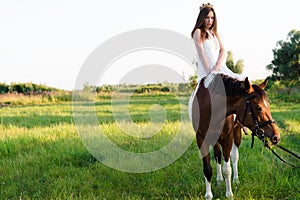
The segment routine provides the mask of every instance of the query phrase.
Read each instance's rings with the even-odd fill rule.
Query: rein
[[[300,168],[300,166],[297,166],[293,164],[289,163],[283,159],[272,149],[271,148],[270,146],[265,144],[266,147],[279,159],[286,164],[291,166],[292,167],[296,168]],[[294,153],[287,149],[279,145],[275,145],[275,146],[284,151],[290,154],[299,159],[300,159],[300,157]]]
[[[272,124],[276,122],[272,119],[265,122],[259,124],[257,118],[258,117],[254,115],[253,108],[251,104],[250,99],[253,99],[257,97],[258,96],[254,95],[248,96],[248,93],[246,93],[246,106],[245,104],[242,121],[241,125],[242,124],[243,125],[245,120],[246,114],[249,107],[250,112],[248,113],[250,114],[255,125],[254,131],[253,129],[252,132],[252,136],[251,149],[253,149],[255,136],[257,136],[272,153],[280,160],[286,164],[287,164],[295,168],[300,168],[300,166],[296,166],[290,163],[289,163],[282,158],[268,145],[268,141],[265,138],[264,131],[262,128],[270,124]],[[300,156],[299,156],[287,149],[279,145],[275,145],[275,146],[284,151],[297,158],[298,159],[300,159]]]

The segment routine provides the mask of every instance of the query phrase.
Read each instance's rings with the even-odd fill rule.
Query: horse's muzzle
[[[275,135],[275,136],[272,137],[271,142],[275,145],[277,145],[280,141],[280,136]]]

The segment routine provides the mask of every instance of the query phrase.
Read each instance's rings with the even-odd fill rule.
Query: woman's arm
[[[222,43],[220,38],[219,35],[220,34],[215,34],[218,40],[220,47],[220,51],[218,59],[215,66],[213,67],[212,71],[219,71],[222,63],[223,63],[224,60],[226,56],[225,49],[223,43]]]
[[[205,71],[206,71],[208,75],[209,74],[211,70],[210,71],[210,67],[206,59],[204,52],[203,44],[203,40],[201,38],[201,31],[200,29],[196,29],[193,35],[193,37],[195,44],[200,60],[201,61]]]

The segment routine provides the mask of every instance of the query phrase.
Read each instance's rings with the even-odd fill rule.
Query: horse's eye
[[[256,109],[259,113],[262,112],[262,108],[261,107],[257,107]]]

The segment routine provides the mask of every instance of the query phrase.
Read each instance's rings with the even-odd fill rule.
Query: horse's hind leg
[[[208,153],[207,155],[203,157],[203,170],[205,177],[206,188],[205,199],[210,200],[214,197],[213,196],[211,189],[211,182],[212,172],[212,168],[210,164],[210,154]]]
[[[203,138],[199,135],[201,134],[198,134],[196,135],[198,148],[200,149],[201,154],[203,162],[203,171],[205,178],[206,188],[205,199],[209,200],[213,198],[213,195],[211,189],[211,188],[212,168],[210,164],[210,158],[209,149],[209,145],[203,143]]]
[[[224,180],[222,174],[221,165],[221,161],[222,157],[220,148],[220,144],[218,143],[216,143],[214,147],[214,157],[216,161],[216,168],[217,174],[217,178],[216,178],[218,186],[221,182],[225,181]]]
[[[242,132],[241,134],[241,129],[240,125],[236,124],[235,125],[233,131],[234,135],[233,146],[232,145],[231,156],[233,168],[233,183],[238,184],[239,184],[238,171],[238,164],[239,154],[238,149],[241,142]]]

